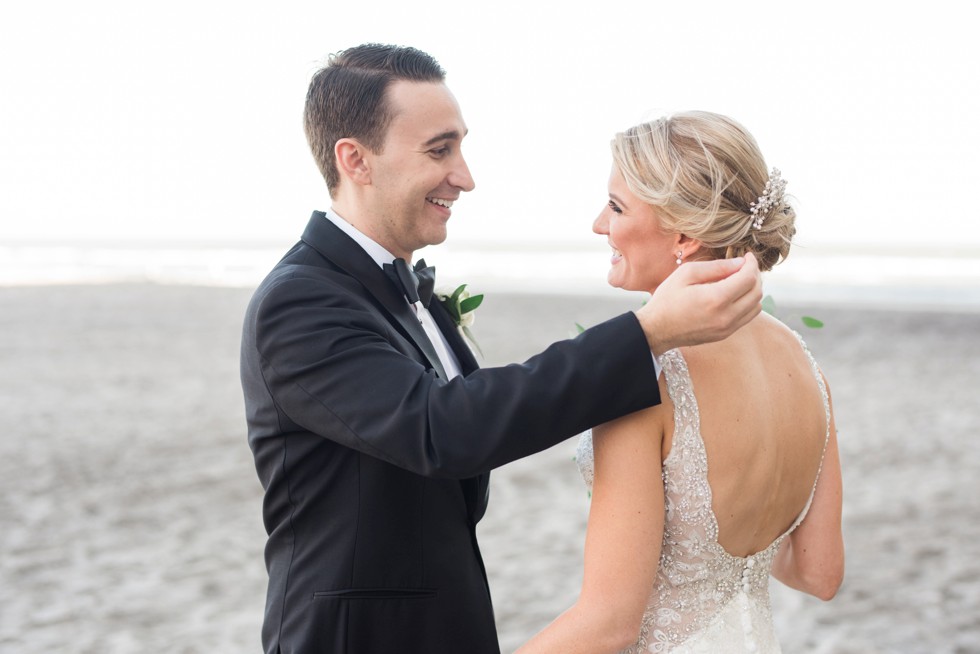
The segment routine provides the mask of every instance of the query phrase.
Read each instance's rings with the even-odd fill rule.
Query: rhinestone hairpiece
[[[750,211],[753,220],[752,225],[754,229],[759,230],[772,208],[778,206],[782,201],[786,185],[786,181],[781,177],[781,173],[778,169],[773,168],[766,183],[762,194],[756,201],[750,204]]]

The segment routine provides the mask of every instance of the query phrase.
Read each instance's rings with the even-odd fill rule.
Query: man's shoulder
[[[322,257],[314,250],[303,244],[299,244],[277,263],[258,286],[254,295],[260,297],[285,294],[290,295],[312,295],[317,296],[334,293],[350,293],[358,290],[359,286],[347,272]]]

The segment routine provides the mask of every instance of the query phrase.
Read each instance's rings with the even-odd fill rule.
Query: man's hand
[[[684,263],[659,286],[646,304],[636,312],[652,351],[659,355],[673,348],[723,340],[760,313],[762,296],[761,277],[755,257],[750,253],[743,258]]]

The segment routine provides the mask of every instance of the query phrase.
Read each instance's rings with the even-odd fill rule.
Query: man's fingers
[[[720,260],[705,262],[693,262],[683,265],[658,287],[646,305],[637,312],[651,348],[657,354],[675,347],[711,342],[725,338],[757,316],[761,310],[762,288],[757,259],[750,252],[741,260]]]
[[[743,326],[757,316],[761,311],[761,293],[756,293],[754,288],[736,300],[733,306],[736,317],[736,323],[732,332]]]
[[[678,268],[677,272],[687,284],[696,284],[716,282],[724,279],[732,275],[749,264],[749,257],[752,257],[752,264],[757,268],[754,257],[750,254],[745,257],[730,259],[720,259],[708,261],[698,261],[690,262]]]
[[[739,269],[711,284],[710,288],[716,300],[721,304],[733,303],[747,295],[758,294],[757,301],[761,301],[761,275],[758,269],[757,259],[750,253],[745,256],[744,262]]]
[[[758,269],[757,259],[750,253],[746,255],[745,264],[737,272],[718,282],[717,287],[722,291],[730,294],[730,301],[735,301],[747,296],[752,296],[751,302],[761,302],[761,274]]]
[[[721,337],[726,337],[753,319],[761,310],[762,289],[761,277],[755,257],[751,253],[746,255],[745,262],[738,271],[719,281],[702,287],[706,290],[710,289],[711,300],[708,304],[718,321]]]
[[[745,325],[761,312],[761,304],[762,294],[761,277],[757,269],[752,272],[747,264],[742,270],[717,284],[719,288],[727,286],[724,291],[730,293],[727,299],[730,304],[735,323],[732,327],[732,332]]]

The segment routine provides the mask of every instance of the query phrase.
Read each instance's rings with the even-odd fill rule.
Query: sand
[[[262,556],[261,492],[246,442],[237,358],[240,320],[251,290],[138,284],[124,285],[0,288],[0,641],[0,653],[257,652],[266,580]],[[826,604],[773,584],[776,624],[785,652],[856,653],[980,653],[980,410],[976,401],[980,367],[980,314],[879,311],[826,307],[810,310],[828,324],[822,331],[801,330],[829,379],[835,402],[844,470],[847,577],[837,598]],[[581,558],[588,499],[573,461],[574,439],[494,472],[489,510],[479,529],[494,598],[502,649],[511,651],[575,600],[581,578]],[[481,308],[475,330],[489,365],[517,361],[570,334],[576,321],[588,325],[634,306],[634,299],[493,294]],[[798,319],[791,308],[781,316],[795,327]]]

